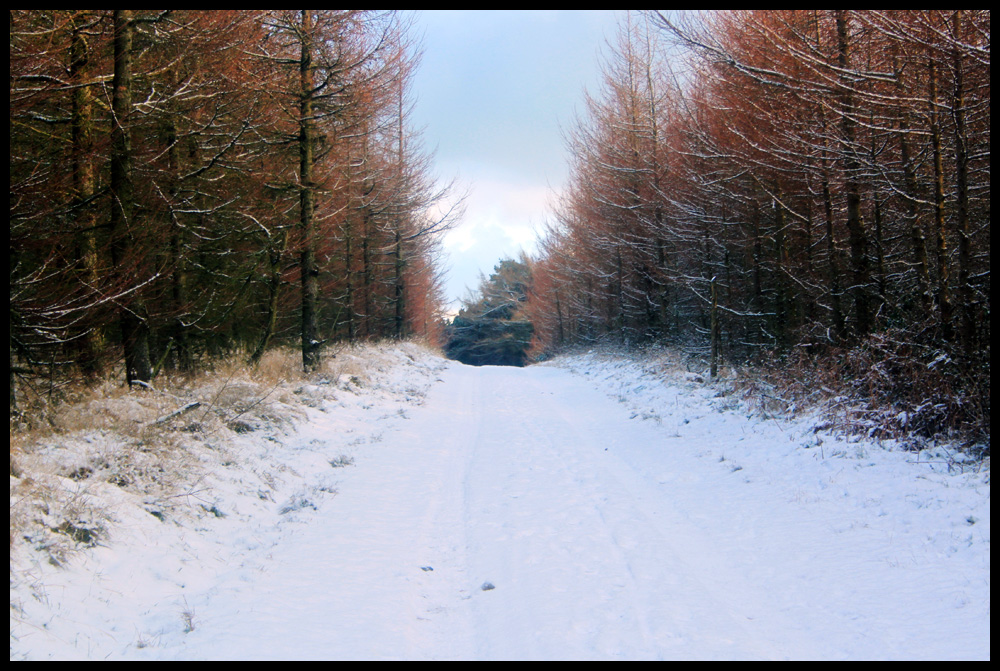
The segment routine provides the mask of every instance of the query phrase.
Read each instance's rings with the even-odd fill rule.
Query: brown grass
[[[11,547],[19,538],[48,555],[52,563],[61,564],[75,548],[95,545],[109,528],[109,513],[92,505],[87,492],[96,487],[110,485],[149,501],[161,501],[167,509],[171,498],[190,489],[200,476],[200,463],[191,448],[201,445],[226,445],[228,436],[267,427],[282,429],[303,414],[291,391],[308,379],[301,371],[301,360],[292,349],[276,349],[267,353],[258,366],[250,370],[240,354],[214,363],[211,370],[192,376],[162,374],[153,381],[152,389],[129,389],[117,379],[108,378],[85,384],[80,382],[49,386],[48,393],[24,394],[18,412],[10,421],[10,537]],[[171,417],[171,413],[190,406],[189,410]],[[24,387],[38,391],[40,384]]]

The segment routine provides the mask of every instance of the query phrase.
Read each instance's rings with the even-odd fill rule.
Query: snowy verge
[[[858,611],[868,607],[885,611],[887,621],[918,621],[925,610],[939,622],[937,635],[951,646],[908,651],[914,658],[989,658],[991,516],[989,459],[978,462],[943,444],[917,453],[892,440],[875,441],[860,435],[834,432],[818,411],[802,408],[772,415],[732,393],[731,384],[687,371],[676,357],[593,352],[558,358],[546,364],[571,370],[623,405],[632,421],[655,424],[666,438],[656,451],[638,449],[632,459],[668,487],[684,481],[685,474],[673,471],[657,476],[665,454],[695,470],[698,464],[717,464],[717,477],[698,486],[710,494],[693,513],[707,519],[716,514],[736,514],[731,533],[766,536],[763,529],[784,524],[779,514],[812,520],[813,529],[761,550],[747,571],[771,580],[795,559],[805,585],[823,585],[825,565],[849,566],[876,579],[889,595],[898,583],[899,594],[908,594],[905,602],[887,605],[875,593],[850,596]],[[810,547],[811,532],[827,527],[833,531],[838,544]],[[874,554],[857,556],[860,540],[866,540]],[[850,618],[850,611],[831,615]]]
[[[797,444],[804,449],[817,448],[822,459],[827,456],[842,457],[849,454],[862,455],[870,448],[904,454],[907,461],[924,464],[931,471],[952,474],[981,474],[985,482],[989,484],[990,458],[979,459],[946,442],[940,442],[921,450],[911,449],[910,444],[889,438],[878,438],[844,430],[842,424],[830,420],[828,405],[817,403],[807,407],[799,407],[793,402],[761,395],[752,391],[741,393],[733,391],[733,380],[724,377],[712,382],[706,372],[690,371],[683,357],[668,349],[651,349],[635,355],[611,351],[592,351],[560,357],[541,365],[555,365],[590,379],[607,394],[616,398],[632,410],[631,417],[654,421],[659,424],[672,420],[687,424],[691,422],[690,413],[699,414],[709,407],[716,413],[732,412],[744,416],[748,422],[772,422],[779,432],[792,431],[802,440]]]
[[[347,347],[326,358],[322,370],[313,376],[263,379],[244,369],[204,378],[186,388],[95,398],[64,410],[63,425],[81,427],[14,444],[12,433],[10,491],[10,658],[89,658],[152,646],[159,638],[198,627],[198,615],[187,603],[186,593],[210,588],[217,576],[234,571],[253,573],[260,558],[337,493],[338,480],[424,397],[446,363],[437,355],[413,343]],[[318,414],[327,417],[325,436],[299,430]],[[262,365],[295,367],[294,354]]]

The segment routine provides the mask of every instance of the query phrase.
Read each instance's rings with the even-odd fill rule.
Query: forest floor
[[[248,384],[231,379],[196,410],[163,420],[163,407],[137,421],[150,430],[120,445],[109,431],[65,433],[19,448],[11,484],[10,655],[14,659],[990,659],[990,466],[941,447],[914,454],[893,444],[828,433],[822,418],[803,412],[781,418],[750,411],[725,382],[708,383],[665,360],[582,354],[524,368],[466,367],[410,345],[344,352],[360,362],[352,371],[280,386],[260,400],[248,389],[215,426],[225,394]]]

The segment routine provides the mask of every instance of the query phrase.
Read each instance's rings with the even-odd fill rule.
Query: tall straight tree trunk
[[[711,301],[710,322],[710,375],[713,380],[717,378],[718,372],[719,348],[719,331],[718,308],[717,285],[715,276],[710,280],[710,297]]]
[[[267,308],[267,317],[264,330],[254,351],[249,358],[249,363],[254,366],[259,363],[275,331],[278,311],[281,280],[281,267],[287,239],[287,232],[283,228],[278,234],[278,242],[272,241],[268,251],[269,269],[267,284],[268,295]]]
[[[97,221],[96,210],[92,201],[95,191],[94,141],[93,134],[93,96],[89,82],[90,49],[84,33],[89,15],[78,11],[74,16],[70,62],[70,77],[74,87],[72,97],[72,131],[73,193],[71,206],[76,226],[76,263],[84,283],[89,287],[97,287],[99,282],[95,230]],[[79,363],[84,375],[89,378],[98,374],[100,353],[102,346],[101,335],[95,326],[85,324],[86,329],[78,351]]]
[[[343,230],[344,255],[345,301],[347,338],[348,342],[353,343],[356,335],[355,314],[354,304],[355,300],[352,266],[353,242],[353,228],[350,215],[347,216]]]
[[[952,26],[954,44],[952,50],[954,90],[951,104],[955,130],[956,191],[957,207],[957,219],[956,226],[958,234],[959,254],[958,302],[961,310],[960,329],[960,340],[967,353],[971,353],[974,347],[975,335],[975,312],[971,279],[971,266],[972,260],[969,224],[969,203],[967,135],[965,113],[964,66],[961,52],[957,45],[962,41],[962,10],[956,10],[953,15]]]
[[[877,291],[874,321],[885,307],[888,293],[885,246],[884,241],[884,229],[881,203],[876,195],[873,204],[874,244],[876,265]]]
[[[775,331],[779,349],[783,351],[787,350],[792,340],[791,331],[795,326],[790,305],[792,292],[788,286],[787,279],[789,272],[787,265],[788,256],[785,215],[783,207],[780,203],[774,203],[775,221],[775,292],[774,307],[776,326]],[[781,193],[779,189],[775,187],[775,192],[780,197]]]
[[[183,316],[188,310],[188,280],[185,268],[184,251],[186,243],[181,217],[189,216],[179,212],[168,214],[171,233],[169,249],[171,273],[171,296],[173,304],[172,310],[174,314],[170,328],[177,369],[187,373],[192,371],[193,363],[187,328]],[[167,147],[170,198],[174,203],[178,202],[180,191],[181,159],[176,116],[170,113],[166,120],[165,135]]]
[[[313,147],[314,143],[313,99],[315,95],[312,61],[312,18],[309,10],[301,10],[300,102],[299,119],[300,195],[300,230],[302,238],[302,248],[300,256],[301,291],[301,344],[303,368],[307,373],[316,370],[320,363],[319,351],[320,345],[318,323],[318,271],[315,249],[315,196]]]
[[[614,328],[617,330],[620,344],[625,346],[626,342],[626,309],[624,293],[624,266],[622,250],[622,245],[620,242],[615,245],[615,262],[616,266],[615,295],[616,307],[617,311]]]
[[[898,116],[900,160],[902,164],[905,194],[905,211],[909,226],[910,243],[912,250],[912,261],[916,278],[920,308],[924,318],[931,316],[932,310],[931,302],[929,269],[925,234],[920,221],[917,174],[913,159],[910,140],[911,126],[909,109],[904,105],[899,105],[897,112]],[[899,65],[897,55],[893,53],[893,63],[897,92],[902,96],[906,91],[902,69]]]
[[[111,236],[110,247],[116,282],[116,290],[123,291],[127,284],[135,280],[129,276],[135,270],[126,267],[133,244],[132,231],[139,229],[135,216],[131,139],[129,126],[132,108],[132,20],[130,10],[114,10],[114,71],[112,85],[111,173],[112,205],[110,219]],[[131,386],[136,383],[148,383],[152,375],[148,343],[149,330],[144,307],[140,298],[133,294],[122,298],[119,307],[119,318],[124,354],[127,383]]]
[[[404,133],[403,83],[401,80],[398,84],[397,111],[398,136],[397,153],[397,165],[400,202],[396,217],[394,234],[395,304],[395,337],[399,339],[403,338],[405,334],[405,285],[404,281],[405,259],[403,245],[403,227],[408,213],[404,209],[404,204],[407,191],[404,185],[404,158],[405,154]]]
[[[667,330],[666,261],[664,234],[664,222],[663,201],[660,197],[661,189],[661,172],[663,168],[660,163],[660,137],[656,91],[652,68],[652,58],[653,48],[651,44],[648,19],[647,14],[644,27],[646,42],[646,55],[645,66],[646,86],[650,119],[651,146],[650,150],[654,207],[653,215],[655,260],[655,297],[651,296],[647,299],[655,304],[655,333],[661,339],[665,338]]]
[[[395,302],[394,330],[396,339],[400,339],[404,336],[405,320],[404,302],[405,296],[405,289],[403,275],[405,264],[403,251],[402,236],[399,227],[402,225],[397,221],[397,228],[394,234]]]
[[[840,95],[841,131],[845,146],[843,150],[847,207],[847,224],[853,279],[852,293],[854,298],[855,315],[854,334],[863,338],[871,329],[871,309],[869,293],[870,274],[868,258],[868,245],[867,234],[861,217],[860,166],[856,155],[855,108],[852,87],[846,75],[851,66],[849,54],[849,30],[847,10],[836,10],[836,20],[838,43],[838,65],[841,71],[841,91]]]
[[[814,277],[813,241],[814,237],[813,229],[814,223],[813,205],[811,199],[806,199],[805,206],[806,212],[804,234],[805,238],[803,246],[805,254],[805,277]],[[803,306],[803,320],[808,323],[813,321],[815,310],[815,299],[812,291],[802,294]],[[812,192],[811,177],[806,177],[811,182],[807,192]],[[813,172],[810,165],[809,173]]]
[[[836,340],[842,340],[845,334],[845,322],[841,302],[840,266],[835,237],[833,204],[828,172],[824,158],[822,170],[822,189],[827,243],[828,263],[828,280],[830,284],[831,307],[834,332]]]
[[[375,270],[371,252],[371,242],[373,234],[371,227],[371,216],[369,210],[365,208],[363,214],[362,257],[363,272],[362,277],[364,321],[364,334],[367,338],[375,332],[375,310],[373,302],[373,295],[375,280],[374,274]]]
[[[825,236],[827,240],[827,278],[829,283],[831,316],[835,342],[842,340],[845,336],[845,322],[841,303],[840,266],[834,228],[834,211],[832,193],[830,183],[830,169],[828,164],[829,140],[825,140],[820,159],[821,186],[825,224]],[[813,24],[815,32],[815,44],[817,49],[822,48],[822,42],[818,12],[813,11]],[[828,138],[827,114],[825,109],[820,109],[819,114],[821,137]]]
[[[940,127],[937,92],[937,71],[934,54],[928,50],[929,97],[928,104],[932,150],[932,162],[934,177],[933,185],[934,193],[934,215],[936,238],[936,249],[938,278],[937,299],[943,338],[949,342],[954,339],[953,310],[949,284],[949,268],[947,258],[947,248],[942,139]]]

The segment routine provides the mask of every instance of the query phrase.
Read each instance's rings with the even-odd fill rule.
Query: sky
[[[464,218],[443,238],[448,272],[444,291],[455,309],[459,300],[478,287],[480,272],[488,276],[499,259],[535,252],[536,233],[541,231],[568,176],[569,160],[563,137],[582,108],[585,90],[596,92],[600,86],[600,55],[615,36],[623,11],[584,11],[556,10],[534,11],[440,11],[416,11],[414,33],[422,38],[423,56],[412,87],[416,102],[412,117],[426,147],[435,153],[433,162],[440,182],[456,181],[458,192],[467,192]]]

